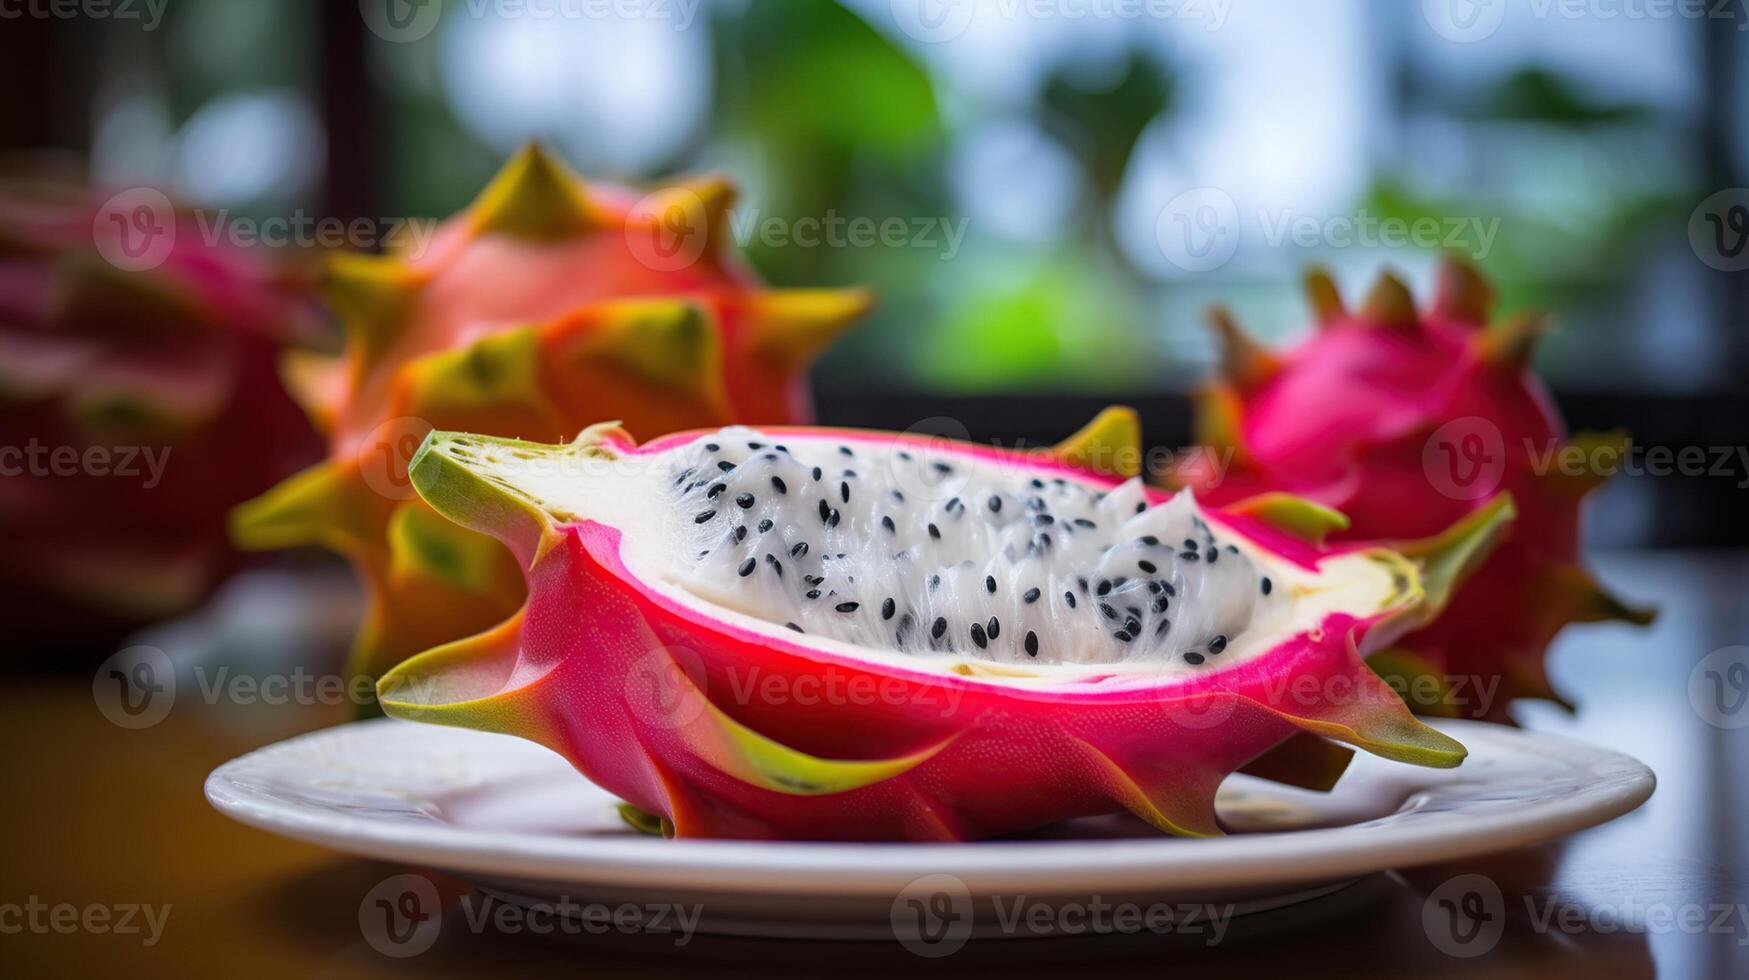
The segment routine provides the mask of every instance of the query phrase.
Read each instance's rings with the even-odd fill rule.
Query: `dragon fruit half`
[[[233,533],[245,545],[264,549],[319,543],[349,556],[368,586],[370,605],[354,650],[354,670],[373,676],[419,650],[476,632],[511,615],[523,600],[523,580],[508,551],[439,517],[420,501],[407,480],[406,463],[427,431],[450,428],[529,438],[565,439],[600,417],[620,418],[634,432],[659,433],[690,426],[805,421],[808,407],[803,377],[815,354],[865,310],[870,298],[860,290],[767,290],[722,247],[733,189],[719,178],[678,185],[644,196],[583,182],[533,145],[518,154],[466,212],[442,224],[423,255],[345,256],[331,266],[326,291],[348,326],[346,356],[326,361],[301,356],[286,367],[308,411],[330,434],[330,458],[236,512]]]
[[[187,609],[204,596],[235,557],[226,539],[224,512],[319,457],[320,441],[279,383],[274,364],[282,345],[317,343],[322,328],[313,294],[256,256],[204,241],[196,221],[155,190],[135,189],[107,199],[80,181],[46,170],[31,170],[0,183],[0,444],[0,528],[10,556],[0,574],[9,603],[10,638],[31,647],[108,643],[128,630]]]
[[[1420,711],[1502,719],[1513,697],[1557,698],[1543,669],[1546,646],[1566,623],[1617,619],[1646,624],[1651,613],[1629,608],[1609,595],[1579,564],[1579,502],[1602,478],[1549,466],[1551,454],[1574,445],[1584,452],[1623,440],[1621,434],[1580,434],[1569,439],[1548,395],[1527,364],[1543,318],[1528,312],[1490,324],[1495,295],[1469,265],[1451,259],[1442,266],[1432,307],[1421,314],[1403,282],[1386,272],[1357,311],[1346,310],[1334,282],[1319,269],[1308,273],[1307,290],[1318,322],[1314,335],[1284,355],[1267,351],[1247,336],[1225,310],[1213,310],[1209,319],[1224,350],[1224,374],[1202,394],[1198,439],[1205,450],[1175,472],[1175,481],[1217,504],[1276,490],[1299,495],[1337,509],[1352,521],[1338,539],[1363,540],[1414,538],[1459,520],[1502,490],[1511,492],[1521,516],[1486,565],[1458,591],[1446,615],[1373,659],[1374,666],[1419,694],[1410,701]]]
[[[1360,654],[1429,619],[1513,513],[1504,496],[1445,533],[1396,551],[1364,546],[1326,549],[1316,542],[1339,518],[1322,507],[1274,494],[1222,512],[1142,485],[1134,414],[1112,409],[1054,450],[996,449],[908,434],[798,427],[732,427],[670,435],[639,446],[616,424],[596,425],[565,446],[434,431],[411,463],[412,482],[437,511],[506,543],[527,575],[529,602],[503,626],[409,659],[380,680],[378,697],[390,715],[525,736],[564,754],[584,775],[628,801],[628,820],[684,837],[965,840],[1023,830],[1074,816],[1129,811],[1169,834],[1219,834],[1213,794],[1224,776],[1298,740],[1339,740],[1392,759],[1429,766],[1457,766],[1463,747],[1416,721]]]

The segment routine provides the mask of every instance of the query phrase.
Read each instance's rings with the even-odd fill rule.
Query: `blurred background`
[[[733,240],[774,285],[871,284],[880,307],[817,366],[816,391],[823,421],[902,428],[933,415],[964,419],[976,438],[1053,438],[1111,400],[1137,405],[1152,444],[1190,442],[1189,392],[1211,367],[1201,309],[1222,300],[1272,345],[1309,329],[1297,277],[1308,263],[1328,265],[1354,301],[1381,267],[1397,268],[1424,297],[1443,251],[1470,258],[1499,285],[1505,307],[1550,309],[1560,325],[1535,360],[1574,429],[1628,427],[1642,446],[1735,448],[1746,442],[1749,282],[1737,271],[1748,220],[1749,86],[1749,45],[1738,5],[1676,4],[1656,16],[1634,5],[1252,0],[1033,4],[1011,0],[630,0],[616,4],[522,0],[331,0],[141,0],[0,21],[0,69],[13,96],[0,105],[0,146],[11,160],[55,155],[102,188],[153,187],[202,212],[252,220],[398,221],[445,216],[464,206],[520,143],[538,136],[587,175],[634,183],[676,173],[723,170],[742,186]],[[1590,507],[1591,541],[1604,546],[1720,546],[1749,544],[1737,460],[1726,474],[1615,478]],[[293,276],[309,259],[294,241],[275,250]],[[336,334],[319,323],[303,329],[301,342],[333,345]]]

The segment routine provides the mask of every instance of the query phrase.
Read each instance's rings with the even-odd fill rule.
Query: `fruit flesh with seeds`
[[[886,433],[767,426],[675,434],[639,447],[615,425],[597,426],[563,447],[434,432],[412,464],[413,483],[441,513],[504,540],[527,572],[531,598],[516,618],[493,631],[415,657],[383,678],[378,693],[390,715],[531,737],[566,756],[582,773],[681,836],[816,839],[966,840],[1019,831],[1075,816],[1128,810],[1169,834],[1218,834],[1213,791],[1226,775],[1306,732],[1417,765],[1456,766],[1462,746],[1417,722],[1363,662],[1360,652],[1426,620],[1512,515],[1507,501],[1414,559],[1376,548],[1324,549],[1316,510],[1281,498],[1225,514],[1126,481],[1105,464],[1140,456],[1106,440],[1134,434],[1133,414],[1115,410],[1051,452],[1001,450]],[[1045,527],[1063,536],[1046,551],[1025,547]],[[1140,602],[1165,595],[1173,602],[1162,615]],[[1122,601],[1116,620],[1098,606]],[[1132,615],[1142,628],[1118,639]]]
[[[1584,451],[1622,443],[1622,433],[1567,435],[1555,407],[1528,364],[1543,319],[1527,313],[1493,322],[1494,292],[1472,267],[1452,259],[1441,268],[1435,300],[1419,311],[1407,287],[1387,271],[1357,310],[1346,309],[1334,282],[1320,270],[1308,274],[1307,287],[1318,323],[1312,336],[1286,352],[1271,352],[1250,339],[1227,312],[1216,309],[1209,318],[1222,350],[1222,374],[1200,397],[1197,441],[1210,450],[1173,474],[1175,482],[1218,504],[1276,490],[1333,506],[1352,521],[1337,537],[1350,541],[1407,539],[1425,536],[1479,509],[1495,492],[1510,491],[1522,515],[1483,568],[1458,591],[1447,614],[1375,658],[1374,665],[1423,691],[1442,690],[1454,678],[1468,679],[1471,690],[1412,702],[1419,711],[1504,719],[1511,698],[1559,698],[1547,680],[1543,658],[1550,640],[1568,623],[1617,619],[1644,624],[1651,616],[1610,596],[1580,565],[1579,503],[1602,480],[1598,474],[1568,475],[1536,462],[1571,445]],[[1499,683],[1494,697],[1477,696]]]
[[[589,423],[611,416],[641,435],[733,422],[790,423],[807,421],[806,369],[818,353],[868,307],[862,290],[768,290],[726,249],[726,220],[734,189],[717,177],[679,183],[642,198],[622,188],[583,182],[547,153],[532,145],[518,154],[467,211],[441,224],[423,254],[338,257],[330,267],[325,290],[349,331],[345,356],[330,360],[302,358],[286,366],[308,410],[329,432],[330,458],[235,512],[232,535],[246,547],[273,548],[318,544],[346,554],[363,578],[371,601],[353,651],[353,669],[374,676],[414,652],[482,630],[512,614],[523,600],[523,577],[502,546],[436,516],[407,485],[406,462],[426,431],[449,428],[538,439],[567,439]]]

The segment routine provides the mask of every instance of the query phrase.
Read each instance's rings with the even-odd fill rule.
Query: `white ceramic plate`
[[[1457,859],[1557,838],[1625,814],[1651,796],[1654,774],[1631,757],[1561,737],[1471,722],[1439,723],[1471,751],[1463,767],[1441,771],[1395,764],[1361,754],[1333,792],[1322,795],[1236,775],[1222,786],[1218,810],[1234,833],[1221,839],[1170,839],[1125,816],[1076,821],[1024,839],[954,845],[780,843],[658,839],[635,835],[618,820],[613,799],[543,747],[508,737],[386,719],[344,725],[270,746],[224,764],[206,781],[206,797],[221,811],[248,825],[362,856],[422,865],[457,874],[524,901],[561,896],[578,902],[699,903],[705,910],[703,930],[745,934],[892,938],[889,916],[920,877],[947,875],[957,895],[1065,903],[1097,896],[1109,901],[1242,902],[1239,912],[1276,908],[1329,892],[1355,877],[1394,868]]]

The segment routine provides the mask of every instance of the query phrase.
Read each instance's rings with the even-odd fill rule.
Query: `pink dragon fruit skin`
[[[1346,310],[1330,277],[1315,269],[1306,280],[1318,322],[1314,334],[1284,354],[1270,353],[1251,341],[1222,309],[1210,316],[1224,352],[1223,376],[1202,393],[1198,440],[1212,449],[1174,477],[1216,504],[1278,490],[1321,502],[1351,519],[1340,540],[1388,540],[1423,536],[1458,520],[1499,490],[1511,492],[1521,516],[1482,569],[1459,590],[1445,615],[1374,660],[1375,665],[1423,690],[1444,689],[1460,677],[1470,692],[1412,702],[1419,711],[1503,719],[1512,698],[1558,698],[1543,671],[1546,646],[1566,623],[1618,619],[1645,624],[1651,616],[1611,598],[1580,565],[1579,514],[1581,499],[1601,478],[1566,474],[1538,463],[1568,444],[1590,448],[1622,436],[1582,434],[1569,441],[1557,410],[1527,362],[1535,339],[1545,327],[1542,317],[1525,313],[1490,325],[1493,292],[1471,267],[1453,260],[1442,266],[1435,301],[1424,314],[1417,311],[1407,287],[1386,272],[1358,311]]]
[[[1400,570],[1398,597],[1361,616],[1337,611],[1258,657],[1189,678],[1157,676],[1145,684],[1113,685],[1096,676],[1038,686],[1005,683],[1001,671],[941,670],[843,654],[795,633],[725,622],[708,602],[679,601],[643,580],[622,561],[622,530],[588,519],[566,519],[469,464],[498,451],[537,461],[578,453],[637,457],[702,438],[685,432],[638,447],[617,427],[595,427],[566,448],[438,432],[430,436],[411,467],[416,486],[441,513],[505,542],[526,570],[530,599],[519,615],[492,631],[418,655],[384,676],[378,694],[389,715],[518,735],[546,745],[671,834],[685,837],[947,841],[986,838],[1077,816],[1127,810],[1168,834],[1220,834],[1212,803],[1221,779],[1303,731],[1418,765],[1453,766],[1463,758],[1462,746],[1417,722],[1360,658],[1363,651],[1424,619],[1512,514],[1505,497],[1418,554],[1426,579],[1407,558],[1378,556]],[[1300,567],[1314,569],[1336,554],[1280,528],[1316,535],[1329,513],[1276,496],[1215,517],[1225,534],[1246,538]],[[1092,476],[1074,461],[1109,455],[1087,451],[1087,441],[1110,436],[1104,417],[1050,457],[955,443],[947,452],[1115,485],[1118,480]],[[791,443],[816,435],[856,447],[887,449],[912,437],[861,431],[778,427],[760,431]],[[828,690],[881,692],[866,698],[766,697],[756,691]],[[943,443],[917,439],[917,450],[943,453]],[[1313,694],[1284,682],[1295,677],[1311,681]]]
[[[135,271],[109,263],[99,247],[105,195],[63,178],[38,174],[0,187],[0,445],[38,452],[34,466],[20,456],[20,472],[0,480],[0,523],[14,556],[1,576],[14,599],[15,635],[33,646],[109,640],[116,633],[192,607],[235,560],[226,534],[226,511],[318,456],[321,444],[279,382],[275,359],[284,345],[316,343],[323,329],[312,293],[256,255],[206,242],[190,213],[166,211],[157,217],[172,243],[159,260]]]

